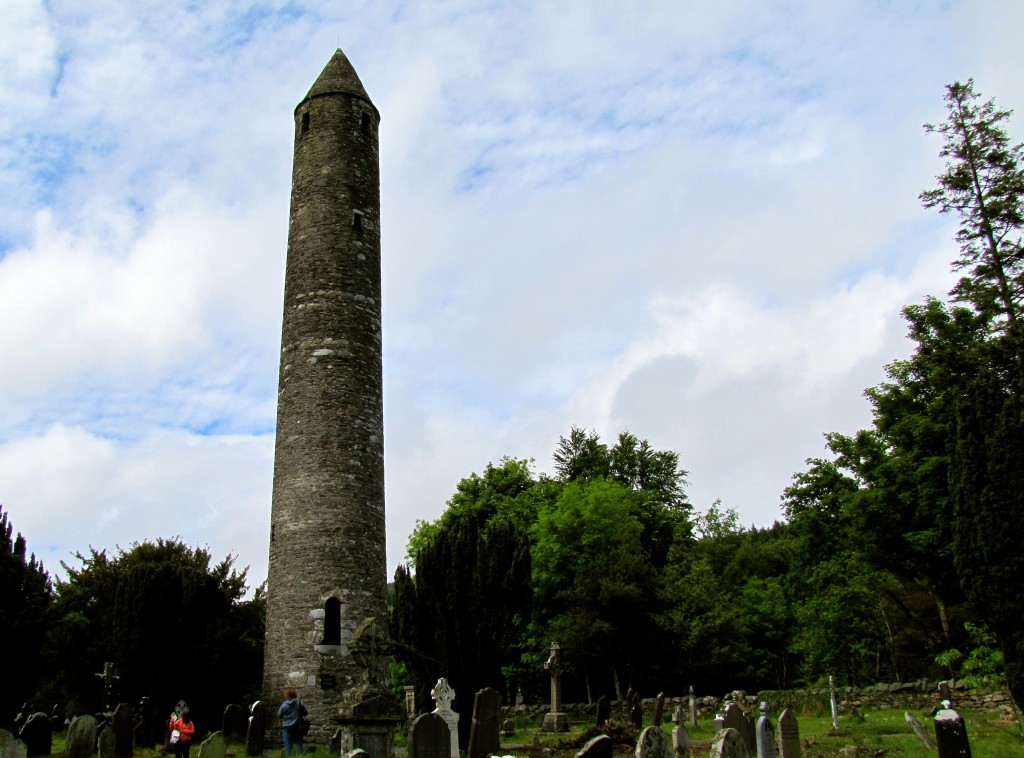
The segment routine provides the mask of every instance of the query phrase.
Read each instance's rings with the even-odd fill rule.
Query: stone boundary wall
[[[909,683],[876,684],[864,688],[837,687],[840,715],[866,709],[894,709],[916,711],[929,711],[939,703],[938,682],[922,681]],[[773,714],[778,715],[785,708],[791,708],[799,715],[826,715],[831,713],[829,687],[794,690],[766,690],[753,695],[738,691],[724,697],[696,696],[698,719],[709,720],[719,713],[730,699],[739,703],[745,710],[755,711],[761,701],[768,701]],[[983,687],[969,691],[960,684],[953,688],[953,707],[958,710],[979,711],[999,709],[1012,710],[1012,702],[1003,689]],[[521,723],[540,722],[549,711],[548,703],[502,707],[502,718],[516,720]],[[562,709],[572,722],[583,722],[596,718],[596,704],[562,703]],[[671,721],[677,707],[682,707],[684,722],[688,711],[688,696],[666,696],[663,722]],[[624,701],[611,701],[611,719],[627,723],[628,715]],[[656,702],[655,698],[645,698],[641,702],[645,723],[651,723]]]

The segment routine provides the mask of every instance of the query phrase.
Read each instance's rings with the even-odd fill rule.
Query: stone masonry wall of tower
[[[349,706],[359,689],[386,687],[386,676],[359,666],[348,648],[357,625],[370,616],[386,624],[386,579],[384,492],[378,113],[344,54],[339,49],[296,111],[292,193],[286,269],[270,543],[263,698],[274,738],[279,743],[278,722],[273,717],[286,689],[294,686],[312,714],[311,742],[327,744],[338,712]]]

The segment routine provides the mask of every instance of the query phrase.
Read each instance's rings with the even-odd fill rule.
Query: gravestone
[[[115,740],[114,730],[109,722],[101,724],[98,728],[97,741],[97,753],[100,758],[114,758]]]
[[[546,714],[541,729],[545,732],[556,732],[569,731],[568,716],[562,709],[560,677],[563,669],[560,653],[560,645],[556,642],[552,642],[548,659],[543,666],[550,674],[550,712]]]
[[[342,741],[345,733],[344,729],[339,727],[334,732],[330,741],[330,755],[334,756],[336,755],[340,755]]]
[[[63,731],[66,725],[64,717],[61,715],[62,711],[62,706],[56,703],[51,710],[50,719],[53,731]]]
[[[746,716],[737,704],[734,702],[727,705],[723,714],[722,729],[733,729],[740,734],[748,753],[752,756],[756,754],[756,743],[755,728],[751,719]]]
[[[498,752],[500,747],[499,732],[499,722],[501,703],[501,696],[495,689],[487,687],[477,692],[475,696],[468,749],[467,758],[484,758]]]
[[[629,723],[633,725],[637,730],[641,730],[643,725],[643,718],[641,700],[639,693],[631,689],[627,693],[626,699],[627,703]]]
[[[797,718],[789,709],[785,709],[780,716],[778,723],[780,758],[801,758],[802,752],[799,734],[799,727]]]
[[[46,713],[36,712],[29,716],[20,730],[19,738],[24,744],[28,756],[39,756],[50,755],[52,746],[52,724]]]
[[[212,734],[208,737],[199,745],[198,758],[225,758],[227,750],[227,742],[222,732],[218,731]]]
[[[829,675],[830,702],[832,718],[832,725],[834,729],[839,729],[838,706],[837,695],[835,683],[835,679],[833,675]]]
[[[694,692],[694,687],[690,684],[689,689],[688,707],[689,725],[692,728],[696,728],[697,724],[697,715],[696,700]]]
[[[719,731],[711,746],[710,753],[711,758],[751,758],[751,754],[747,749],[744,739],[736,729],[726,727]]]
[[[637,740],[635,751],[636,758],[674,758],[672,749],[666,736],[660,726],[649,726],[643,730]]]
[[[94,716],[84,715],[75,718],[69,726],[66,737],[64,758],[93,758],[97,732],[97,722]]]
[[[685,725],[679,723],[672,731],[672,749],[675,758],[686,758],[690,755],[689,746],[690,742],[689,737],[689,733]]]
[[[252,758],[262,757],[264,752],[266,724],[266,711],[261,701],[255,701],[250,708],[250,714],[246,738],[246,755]]]
[[[971,752],[966,727],[962,718],[954,709],[943,709],[934,716],[936,743],[939,758],[971,758]]]
[[[599,728],[609,720],[611,715],[611,704],[609,700],[606,696],[602,696],[597,700],[596,709],[596,722],[595,726]]]
[[[451,758],[459,758],[459,747],[458,734],[459,714],[452,709],[451,704],[455,696],[455,692],[450,686],[445,678],[440,678],[435,685],[431,692],[431,696],[434,700],[436,706],[433,712],[443,718],[448,726],[450,734],[450,740]]]
[[[767,702],[762,702],[760,708],[761,715],[757,723],[755,731],[756,754],[758,758],[775,758],[776,754],[775,733],[774,727],[769,717],[769,711]]]
[[[415,690],[415,687],[411,685],[406,685],[404,689],[406,709],[407,718],[414,719],[416,715]]]
[[[595,737],[588,741],[576,754],[575,758],[612,758],[614,750],[614,745],[612,739],[607,735],[602,734]]]
[[[939,697],[940,701],[946,701],[952,704],[952,691],[949,681],[940,681],[938,687]]]
[[[134,747],[134,717],[130,706],[126,703],[121,703],[114,710],[110,726],[112,730],[114,743],[113,747],[115,758],[132,758]]]
[[[221,730],[225,739],[229,744],[236,743],[242,743],[246,740],[249,715],[243,705],[233,703],[226,706],[222,719],[222,726]]]
[[[426,713],[415,719],[410,727],[408,744],[409,758],[450,758],[451,749],[450,744],[451,735],[447,724],[441,716],[435,713]]]
[[[655,726],[660,727],[663,718],[664,710],[665,697],[663,692],[659,692],[656,699],[655,709],[654,710],[652,724]]]
[[[27,751],[25,743],[18,739],[10,732],[6,730],[0,729],[0,758],[27,758]]]
[[[114,673],[115,670],[114,663],[109,661],[104,663],[103,671],[94,675],[103,680],[104,694],[104,706],[107,711],[112,711],[114,684],[121,678]]]
[[[502,722],[500,731],[501,737],[509,737],[513,736],[514,732],[514,723],[511,719],[507,719]]]
[[[920,740],[926,749],[930,751],[934,749],[934,745],[923,724],[919,721],[909,712],[905,712],[905,719],[913,731]]]

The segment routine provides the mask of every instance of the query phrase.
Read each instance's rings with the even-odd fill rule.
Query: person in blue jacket
[[[293,747],[297,754],[304,754],[303,739],[305,732],[305,718],[308,714],[307,708],[298,697],[295,689],[289,689],[286,694],[286,699],[278,709],[277,716],[282,719],[282,727],[285,758],[289,758]]]

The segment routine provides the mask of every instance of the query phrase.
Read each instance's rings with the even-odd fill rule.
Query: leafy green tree
[[[20,533],[15,534],[6,514],[0,507],[0,639],[4,639],[7,652],[6,675],[8,683],[0,697],[0,725],[11,729],[18,707],[35,692],[40,679],[41,663],[41,641],[49,618],[52,599],[52,589],[49,577],[34,554],[28,555],[26,541]]]
[[[544,650],[551,641],[559,641],[567,666],[585,679],[589,695],[612,689],[621,696],[623,682],[638,686],[656,630],[654,622],[655,569],[647,559],[643,543],[644,528],[638,513],[640,500],[636,493],[618,482],[598,479],[586,483],[572,482],[566,485],[557,501],[542,509],[534,529],[533,576],[535,618],[534,647]]]
[[[992,323],[1013,327],[1019,319],[1024,286],[1024,247],[1021,242],[1024,224],[1024,146],[1012,144],[1004,125],[1013,112],[996,108],[993,99],[979,103],[980,95],[974,91],[974,82],[970,78],[966,83],[956,82],[946,87],[947,120],[938,125],[926,124],[926,131],[942,135],[944,142],[940,155],[947,159],[946,171],[937,178],[939,187],[923,192],[920,197],[926,208],[936,207],[943,213],[953,212],[959,215],[961,223],[955,239],[961,244],[961,256],[952,263],[954,270],[968,271],[951,292],[956,300],[972,304],[982,316],[991,317]]]
[[[489,686],[510,695],[519,682],[522,638],[531,615],[530,550],[528,530],[551,483],[538,483],[531,474],[529,461],[504,458],[499,465],[488,464],[482,476],[474,473],[459,482],[444,514],[435,522],[419,522],[410,540],[409,548],[416,574],[403,567],[395,575],[395,602],[391,616],[391,631],[399,646],[399,653],[421,698],[426,698],[439,676],[447,678],[465,707],[471,708],[473,692]],[[468,737],[468,718],[459,739],[464,743]]]
[[[1024,387],[1024,332],[1020,320],[1024,283],[1024,146],[1013,145],[1004,127],[1011,112],[995,108],[994,100],[980,102],[972,81],[948,85],[946,98],[947,119],[940,125],[925,128],[944,137],[941,155],[947,158],[946,171],[937,178],[939,186],[920,195],[925,206],[959,214],[961,255],[953,264],[954,269],[967,271],[950,294],[958,301],[970,305],[979,331],[985,332],[977,342],[955,351],[947,371],[951,379],[945,398],[956,419],[950,429],[950,458],[949,477],[955,527],[954,556],[964,593],[1001,645],[1010,690],[1017,703],[1024,702],[1024,633],[1019,622],[1024,610],[1024,557],[1012,526],[1024,515],[1024,422],[1022,418]]]
[[[1024,613],[1024,559],[1018,527],[1024,512],[1024,428],[1019,378],[1009,387],[993,368],[985,368],[968,383],[968,391],[957,399],[957,436],[951,474],[956,528],[955,557],[964,591],[985,624],[998,639],[1004,657],[1008,688],[1018,703],[1024,702],[1024,630],[1020,624]]]
[[[646,439],[641,440],[629,432],[621,432],[617,442],[608,452],[609,464],[609,477],[637,491],[649,493],[659,505],[686,510],[688,506],[685,490],[687,472],[680,467],[678,453],[671,451],[656,451]]]
[[[520,686],[532,696],[541,696],[548,685],[541,666],[553,638],[559,640],[584,680],[609,674],[585,667],[619,622],[649,641],[659,630],[653,619],[658,599],[652,579],[665,564],[668,550],[678,534],[689,534],[689,507],[683,489],[685,475],[674,452],[654,450],[649,442],[624,432],[610,449],[596,434],[575,427],[558,444],[554,457],[557,478],[534,477],[530,461],[507,458],[459,481],[444,513],[435,522],[418,522],[407,547],[410,567],[396,573],[392,628],[405,668],[423,694],[443,674],[465,699],[482,686],[493,686],[510,696]],[[569,531],[549,529],[577,510],[581,492],[604,493],[598,498],[618,503],[629,527],[611,534],[613,559],[599,578],[596,571],[562,580],[554,569],[534,571],[536,555],[551,558],[551,547],[564,541]],[[624,676],[648,676],[656,664],[650,645],[631,648]],[[598,519],[575,534],[581,539],[592,539],[586,531],[606,525]],[[628,538],[629,550],[617,550],[616,545]],[[575,643],[579,642],[579,659],[572,660]],[[607,559],[591,550],[587,555]],[[626,611],[643,608],[637,615]]]
[[[944,646],[940,635],[931,636],[930,653],[901,660],[896,630],[911,628],[928,638],[938,619],[929,624],[920,615],[906,583],[900,581],[880,544],[897,544],[906,527],[890,517],[874,524],[872,515],[885,514],[885,487],[864,475],[888,459],[886,451],[872,432],[859,432],[853,439],[842,435],[827,435],[835,460],[811,459],[808,471],[796,475],[783,496],[793,547],[793,563],[790,573],[794,585],[798,623],[793,648],[802,661],[804,679],[812,681],[830,673],[842,673],[851,684],[886,676],[899,680],[902,674],[925,675],[920,667],[930,665],[935,652]]]
[[[553,455],[554,466],[557,478],[562,482],[587,481],[597,478],[607,478],[610,472],[609,450],[595,431],[589,431],[573,426],[568,437],[561,437]]]
[[[263,588],[258,589],[251,600],[246,600],[246,571],[235,570],[232,556],[213,566],[209,553],[174,540],[138,543],[112,557],[104,551],[91,550],[89,556],[77,555],[80,566],[63,564],[69,578],[56,583],[55,621],[47,638],[47,658],[51,665],[51,688],[81,713],[102,708],[101,689],[95,676],[106,660],[114,663],[119,677],[120,698],[133,702],[146,695],[156,704],[172,704],[181,697],[188,701],[199,724],[215,725],[228,702],[245,702],[257,698],[261,682],[264,618],[265,612]]]

